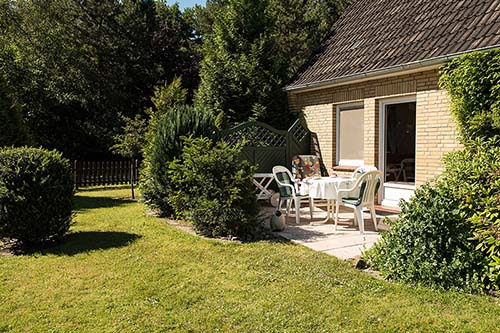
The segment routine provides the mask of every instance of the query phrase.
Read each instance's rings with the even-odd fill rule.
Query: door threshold
[[[379,212],[386,213],[399,214],[401,211],[402,210],[398,207],[386,206],[379,205],[375,205],[375,210]]]

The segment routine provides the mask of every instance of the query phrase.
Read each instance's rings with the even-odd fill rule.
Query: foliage
[[[201,49],[202,40],[200,35],[196,30],[191,11],[187,9],[183,12],[180,11],[177,3],[171,6],[167,6],[163,1],[157,1],[156,3],[158,10],[159,24],[154,36],[154,45],[159,55],[159,61],[163,74],[163,80],[169,82],[178,77],[182,78],[183,85],[186,89],[186,96],[188,101],[191,102],[193,98],[194,92],[198,87],[199,83],[199,65],[201,61]]]
[[[455,189],[460,205],[461,217],[469,223],[472,231],[471,241],[477,251],[481,251],[486,256],[485,265],[486,274],[482,279],[486,289],[500,289],[500,165],[500,138],[494,137],[487,140],[479,138],[469,143],[467,148],[450,154],[446,157],[446,172],[444,176]]]
[[[444,67],[440,83],[448,91],[452,99],[452,109],[458,123],[464,148],[445,157],[445,171],[435,183],[428,184],[416,191],[413,199],[402,205],[402,214],[396,222],[392,223],[389,231],[368,255],[373,264],[387,277],[413,284],[423,284],[438,288],[464,290],[470,292],[479,292],[485,290],[496,290],[500,288],[500,134],[499,94],[500,51],[493,51],[484,53],[474,53],[457,58]]]
[[[285,83],[289,82],[315,51],[317,51],[323,41],[333,32],[334,24],[344,10],[351,1],[345,0],[270,0],[268,8],[269,15],[273,18],[273,38],[275,46],[276,57],[282,61],[282,78]]]
[[[5,148],[0,151],[0,237],[8,237],[27,243],[35,243],[62,237],[69,229],[72,217],[73,184],[68,160],[62,158],[61,154],[55,151],[49,151],[37,148]]]
[[[187,89],[182,87],[182,80],[176,76],[170,84],[165,83],[155,86],[154,95],[151,99],[153,107],[147,109],[145,113],[149,116],[148,135],[147,141],[151,143],[151,136],[155,133],[157,124],[160,118],[172,108],[185,105],[187,101]]]
[[[167,172],[169,162],[181,155],[183,144],[181,138],[184,136],[212,136],[215,132],[215,125],[213,113],[208,110],[184,105],[173,107],[159,119],[151,144],[145,155],[144,167],[141,171],[141,193],[146,204],[152,208],[158,209],[165,214],[171,214],[172,210],[169,198],[170,191],[172,186],[170,178]]]
[[[110,148],[114,153],[126,158],[135,159],[141,158],[143,149],[146,143],[146,136],[148,129],[148,121],[137,114],[134,119],[123,117],[124,125],[122,134],[115,136],[115,145]]]
[[[28,135],[21,113],[19,104],[14,99],[5,79],[4,79],[0,73],[0,147],[7,146],[21,146],[28,143]]]
[[[437,289],[463,290],[469,292],[480,292],[482,288],[481,278],[484,274],[483,266],[484,256],[475,250],[469,239],[472,235],[470,224],[460,215],[460,202],[454,194],[454,188],[444,181],[440,181],[432,185],[426,184],[417,189],[409,202],[402,201],[401,206],[402,210],[397,220],[389,222],[389,229],[366,255],[369,262],[379,270],[384,277],[413,285],[421,285]]]
[[[133,119],[151,105],[150,99],[156,82],[172,81],[175,76],[183,76],[186,86],[192,89],[198,84],[197,73],[198,63],[196,42],[191,39],[194,34],[177,5],[167,6],[163,1],[143,0],[105,1],[91,0],[87,1],[65,0],[44,1],[24,0],[16,1],[14,6],[10,0],[0,0],[2,7],[0,14],[0,44],[8,51],[9,57],[0,55],[0,63],[10,63],[7,74],[14,85],[15,96],[24,107],[23,113],[35,144],[50,148],[56,148],[68,156],[81,158],[108,155],[115,136],[121,133],[122,119]]]
[[[207,105],[217,113],[224,112],[231,123],[246,121],[250,118],[256,116],[252,111],[257,107],[263,107],[270,111],[277,108],[275,102],[284,94],[280,90],[281,83],[273,71],[275,64],[275,59],[271,57],[273,45],[268,32],[271,25],[271,19],[266,12],[267,0],[229,0],[226,8],[214,17],[213,33],[206,36],[203,48],[203,60],[201,66],[201,83],[195,99],[196,105]]]
[[[465,144],[469,138],[483,137],[484,138],[500,135],[500,50],[485,52],[476,52],[462,56],[451,61],[443,68],[440,80],[440,85],[449,92],[452,100],[452,111],[457,121],[461,136]]]
[[[264,121],[278,128],[288,128],[294,117],[288,112],[286,95],[282,88],[320,45],[321,41],[330,33],[334,22],[347,2],[343,0],[300,1],[292,0],[220,0],[208,2],[205,12],[197,10],[198,26],[206,33],[202,50],[203,58],[200,71],[201,81],[195,100],[196,105],[207,105],[218,114],[223,111],[229,124],[246,121],[250,119]]]
[[[255,189],[252,180],[255,169],[246,161],[240,161],[241,146],[232,147],[223,142],[213,143],[211,139],[206,138],[186,139],[181,159],[176,160],[170,164],[169,171],[176,190],[170,197],[177,214],[183,216],[192,223],[197,232],[208,237],[219,237],[236,236],[248,238],[255,237],[258,224],[256,220],[257,208]]]

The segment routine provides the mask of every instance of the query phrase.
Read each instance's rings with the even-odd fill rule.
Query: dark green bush
[[[198,233],[210,237],[220,237],[235,236],[245,239],[255,239],[257,235],[258,224],[256,220],[257,208],[255,189],[252,180],[255,169],[246,161],[240,161],[241,146],[231,147],[223,142],[214,143],[208,138],[186,139],[181,160],[176,160],[170,164],[170,174],[177,190],[171,197],[176,213],[190,221]]]
[[[482,277],[485,289],[498,289],[500,285],[500,137],[495,137],[488,139],[479,138],[469,141],[467,148],[450,154],[446,158],[446,171],[443,176],[455,190],[455,195],[460,202],[460,208],[461,216],[469,222],[473,235],[471,240],[476,249],[486,255],[486,275]]]
[[[5,148],[0,150],[0,237],[12,238],[25,243],[35,243],[59,238],[67,232],[70,226],[72,218],[72,208],[73,186],[69,161],[63,158],[59,152],[35,148]]]
[[[484,275],[484,256],[474,249],[474,245],[469,240],[472,235],[471,225],[461,216],[460,207],[460,202],[454,194],[454,189],[444,181],[439,181],[432,185],[426,184],[417,189],[410,201],[401,203],[401,213],[397,221],[389,222],[389,231],[382,234],[381,240],[365,254],[370,264],[378,269],[384,277],[413,285],[423,285],[437,289],[463,290],[469,292],[477,292],[482,290],[481,279]]]
[[[500,148],[499,139],[493,138],[488,140],[482,139],[470,141],[467,148],[450,154],[445,159],[445,171],[435,183],[427,184],[418,189],[411,201],[402,203],[402,212],[396,222],[390,222],[390,230],[382,236],[382,240],[367,253],[367,259],[386,277],[406,283],[426,285],[435,288],[461,290],[469,292],[479,292],[483,290],[498,290],[500,285]]]
[[[177,106],[172,108],[158,120],[153,138],[150,146],[145,153],[145,157],[144,166],[141,172],[141,181],[140,185],[142,198],[148,206],[155,209],[159,209],[163,213],[169,215],[173,213],[172,207],[169,200],[169,195],[172,190],[171,186],[170,176],[167,171],[169,163],[181,155],[183,143],[180,137],[187,136],[212,136],[215,132],[215,122],[213,114],[209,110],[196,108],[188,106]]]

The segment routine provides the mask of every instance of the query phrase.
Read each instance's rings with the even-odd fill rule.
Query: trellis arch
[[[241,154],[242,158],[257,166],[259,173],[272,173],[272,166],[279,165],[289,166],[293,156],[303,154],[309,154],[311,149],[311,133],[299,118],[288,130],[278,130],[264,123],[255,121],[246,122],[238,125],[232,128],[221,132],[222,139],[232,145],[242,142],[246,143],[245,144]]]

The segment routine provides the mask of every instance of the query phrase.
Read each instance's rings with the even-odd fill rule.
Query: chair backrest
[[[319,157],[315,155],[298,155],[293,157],[292,162],[292,173],[296,179],[300,179],[301,180],[305,178],[314,177],[322,177],[321,168],[321,161]]]
[[[369,171],[361,175],[357,180],[354,186],[355,188],[359,189],[359,194],[358,199],[355,205],[357,206],[361,205],[370,204],[374,202],[376,193],[377,193],[381,183],[381,178],[382,174],[381,171],[373,170],[374,171]]]
[[[274,178],[278,186],[280,193],[280,197],[293,197],[296,195],[295,180],[290,171],[286,167],[282,166],[275,166],[272,171],[273,171]]]
[[[372,171],[377,171],[378,169],[374,166],[360,166],[353,172],[351,177],[356,179],[360,177],[359,176],[367,172]]]
[[[399,172],[397,176],[397,180],[398,180],[402,179],[404,182],[413,181],[415,180],[415,159],[413,158],[407,158],[402,160],[400,164],[400,168]]]

